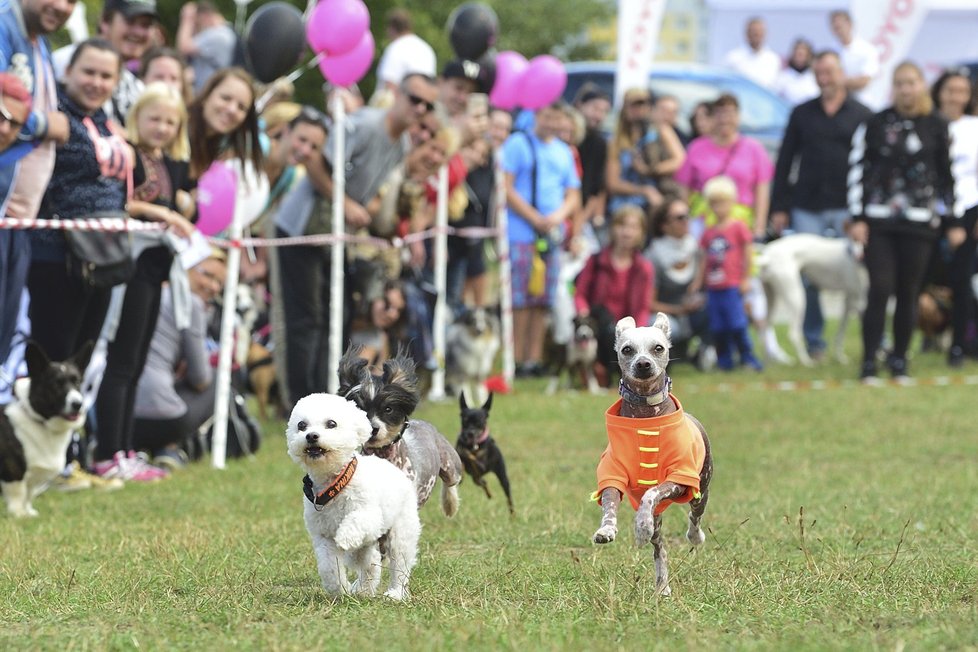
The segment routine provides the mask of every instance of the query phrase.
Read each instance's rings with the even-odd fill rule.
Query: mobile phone
[[[484,93],[470,93],[467,102],[467,113],[470,115],[485,115],[488,113],[489,103],[488,95]]]

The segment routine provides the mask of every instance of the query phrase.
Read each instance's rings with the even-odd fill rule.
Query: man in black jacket
[[[838,54],[827,50],[817,55],[813,67],[821,95],[796,107],[791,114],[777,160],[771,198],[771,223],[775,232],[790,227],[795,232],[841,237],[849,217],[847,206],[847,182],[848,158],[852,136],[858,126],[872,115],[871,110],[847,94],[845,76]],[[825,349],[825,343],[822,334],[824,323],[816,287],[808,286],[804,331],[809,352],[815,358]]]

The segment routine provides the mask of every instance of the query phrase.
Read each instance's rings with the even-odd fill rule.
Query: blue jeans
[[[830,237],[842,237],[844,233],[844,225],[850,216],[848,209],[829,209],[821,211],[809,211],[795,208],[791,212],[791,225],[794,232],[815,234]],[[803,331],[809,353],[821,352],[827,347],[823,337],[824,320],[819,301],[819,290],[803,278],[806,294],[806,309],[803,327]]]

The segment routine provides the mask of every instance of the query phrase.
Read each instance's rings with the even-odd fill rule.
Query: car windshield
[[[787,108],[757,88],[733,79],[717,79],[701,80],[662,78],[653,74],[650,87],[656,95],[668,94],[677,97],[680,103],[681,129],[689,130],[688,117],[699,102],[715,100],[721,93],[730,93],[737,97],[740,104],[740,122],[742,131],[755,132],[783,128],[788,116]]]

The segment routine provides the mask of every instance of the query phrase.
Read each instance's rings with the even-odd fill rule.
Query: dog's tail
[[[457,514],[460,502],[460,498],[458,492],[458,484],[453,485],[449,485],[443,481],[441,496],[442,509],[446,516],[453,517]]]

